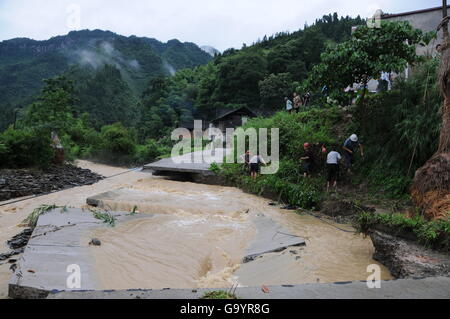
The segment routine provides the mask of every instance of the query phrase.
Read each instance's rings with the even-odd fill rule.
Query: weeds
[[[450,221],[446,220],[427,221],[423,216],[417,215],[411,218],[405,216],[400,214],[379,214],[367,212],[362,212],[356,217],[355,226],[360,233],[367,234],[378,225],[382,225],[400,231],[406,231],[415,234],[419,243],[427,247],[432,247],[446,250],[450,250]]]
[[[136,216],[134,215],[138,214],[138,206],[134,206],[133,210],[128,214],[126,215],[129,216]]]
[[[61,213],[67,212],[67,207],[65,206],[58,206],[54,205],[43,205],[35,209],[22,223],[29,227],[33,227],[32,228],[36,227],[37,223],[38,220],[40,216],[51,211],[59,208],[61,209]]]
[[[203,297],[200,299],[214,299],[229,300],[233,300],[238,299],[235,295],[228,292],[222,291],[210,291],[212,292],[205,293]]]
[[[91,210],[95,219],[101,220],[105,223],[109,225],[111,227],[115,227],[116,223],[116,219],[113,215],[113,214],[109,212],[105,212],[96,210]]]

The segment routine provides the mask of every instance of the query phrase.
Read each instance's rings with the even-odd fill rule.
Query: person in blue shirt
[[[346,169],[350,170],[351,167],[354,162],[354,156],[355,154],[358,150],[359,148],[362,157],[364,157],[364,148],[362,144],[361,144],[357,135],[353,134],[352,136],[345,141],[343,148],[344,152],[343,153],[345,161],[344,162]]]

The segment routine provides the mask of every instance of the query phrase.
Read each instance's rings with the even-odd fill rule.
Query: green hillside
[[[206,63],[212,59],[208,54],[192,43],[182,43],[177,40],[172,40],[167,43],[163,43],[154,39],[134,37],[124,37],[111,32],[98,30],[92,31],[85,30],[72,32],[65,36],[58,36],[46,41],[36,41],[24,38],[9,40],[0,43],[0,84],[2,88],[0,92],[0,110],[4,115],[0,120],[0,131],[13,121],[15,109],[22,109],[28,105],[43,86],[42,80],[66,73],[72,68],[77,68],[95,78],[97,72],[103,72],[104,65],[110,65],[120,71],[121,76],[135,99],[141,95],[150,79],[159,76],[167,76],[178,70],[197,66]]]

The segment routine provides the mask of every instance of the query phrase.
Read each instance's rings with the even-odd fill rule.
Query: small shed
[[[221,116],[212,121],[211,122],[212,126],[219,129],[225,133],[227,128],[236,128],[245,125],[248,119],[257,117],[257,114],[246,106],[244,106],[237,109],[232,110],[224,112]]]

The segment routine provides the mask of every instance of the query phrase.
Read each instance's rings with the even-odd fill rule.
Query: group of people
[[[286,107],[287,112],[291,113],[294,112],[300,112],[301,106],[306,107],[310,104],[311,94],[308,92],[300,96],[298,93],[294,93],[292,102],[288,97],[285,97]]]
[[[342,162],[345,169],[350,172],[351,167],[355,161],[355,153],[359,150],[362,157],[364,157],[364,148],[357,135],[353,134],[345,141],[342,148],[343,156],[333,147],[329,153],[325,146],[322,146],[321,152],[328,155],[326,156],[327,178],[327,190],[328,192],[331,186],[337,191],[338,183],[340,172],[340,163]],[[316,154],[309,143],[304,143],[304,156],[300,159],[303,161],[304,175],[306,177],[310,177],[316,166],[317,161],[316,158]]]
[[[357,135],[353,134],[345,141],[342,147],[342,155],[337,151],[336,147],[332,147],[330,151],[323,145],[320,151],[323,154],[327,154],[326,158],[327,176],[327,192],[332,186],[337,191],[339,177],[340,175],[340,167],[341,161],[348,172],[355,161],[355,155],[359,149],[362,158],[364,155],[364,148]],[[303,164],[304,177],[307,178],[313,173],[318,163],[318,156],[317,152],[310,143],[304,143],[304,155],[300,159]],[[267,165],[262,156],[252,154],[251,151],[248,151],[240,157],[244,160],[246,167],[250,173],[252,179],[256,179],[260,171],[261,165]]]

